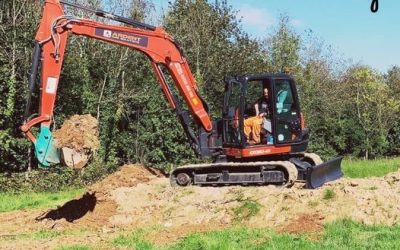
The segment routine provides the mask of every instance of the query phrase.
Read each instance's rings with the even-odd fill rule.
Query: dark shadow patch
[[[95,197],[95,192],[90,193],[86,192],[82,197],[78,199],[74,199],[55,209],[50,210],[41,215],[36,218],[37,222],[46,219],[57,220],[64,219],[69,222],[72,222],[85,216],[89,212],[93,212],[95,208],[97,200],[96,195]]]
[[[154,176],[161,177],[169,177],[169,173],[166,173],[165,170],[157,168],[145,166],[144,167],[148,172]]]

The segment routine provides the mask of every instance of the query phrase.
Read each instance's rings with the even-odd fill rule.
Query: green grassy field
[[[270,229],[253,229],[237,226],[222,230],[190,234],[176,241],[173,241],[165,245],[157,245],[145,239],[147,235],[164,229],[153,227],[130,232],[125,232],[120,235],[93,245],[88,243],[83,245],[75,244],[68,245],[68,241],[61,240],[66,236],[77,235],[84,236],[86,232],[72,232],[66,231],[56,232],[48,230],[39,231],[27,236],[16,237],[14,240],[57,240],[61,245],[54,249],[61,250],[118,249],[155,250],[196,250],[200,249],[209,250],[232,250],[251,249],[255,250],[268,249],[313,249],[317,250],[322,249],[335,249],[339,250],[346,249],[397,249],[400,244],[400,225],[391,226],[377,225],[366,225],[346,219],[336,221],[332,223],[325,224],[324,229],[319,232],[298,234],[279,233]]]
[[[228,250],[243,249],[347,249],[397,249],[400,244],[400,226],[369,226],[354,222],[350,220],[341,220],[330,224],[326,224],[323,232],[311,236],[304,234],[279,234],[271,230],[261,229],[233,228],[220,231],[192,234],[185,237],[179,241],[163,247],[154,245],[144,239],[145,231],[139,230],[127,235],[119,236],[110,243],[113,247],[133,249],[144,249],[148,250],[155,249],[175,250],[198,249],[213,249],[217,250],[224,249]]]
[[[74,188],[76,189],[71,189],[60,192],[54,193],[47,192],[41,193],[24,193],[20,194],[6,193],[0,193],[0,212],[6,212],[16,210],[37,208],[41,208],[52,207],[56,205],[61,204],[83,193],[85,189],[79,188]]]
[[[396,171],[400,168],[400,156],[395,158],[391,158],[372,160],[349,159],[345,159],[342,164],[342,169],[346,177],[353,178],[358,178],[377,177],[386,175],[388,173]]]

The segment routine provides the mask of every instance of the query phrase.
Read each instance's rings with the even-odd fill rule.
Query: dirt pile
[[[200,187],[196,186],[182,187],[171,187],[167,178],[157,171],[137,165],[125,165],[117,172],[92,186],[86,194],[67,203],[63,206],[46,212],[41,215],[39,223],[30,216],[25,217],[27,212],[15,212],[1,215],[0,222],[2,227],[15,229],[15,217],[23,228],[41,227],[52,228],[90,228],[103,234],[152,227],[159,228],[147,235],[149,241],[161,244],[175,239],[192,232],[201,232],[238,225],[259,228],[272,228],[280,232],[318,234],[323,230],[323,224],[339,219],[347,218],[368,224],[384,224],[391,225],[400,223],[400,171],[379,178],[359,179],[343,179],[332,182],[316,190],[303,189],[303,184],[298,183],[290,189],[271,186],[248,186]]]
[[[85,194],[70,201],[55,209],[52,209],[44,213],[36,218],[37,221],[43,221],[49,228],[80,227],[82,226],[94,229],[111,230],[107,228],[109,219],[117,213],[117,205],[111,196],[110,192],[116,188],[123,187],[133,188],[140,183],[148,183],[151,179],[161,175],[161,173],[155,170],[149,169],[136,165],[125,165],[117,172],[107,177],[101,181],[91,186]]]
[[[99,146],[98,133],[98,120],[90,115],[74,115],[65,121],[61,127],[61,128],[54,131],[53,134],[55,141],[55,146],[58,148],[68,147],[79,152],[88,150],[93,151],[97,150]]]
[[[199,187],[171,188],[166,178],[155,178],[145,183],[139,183],[135,188],[121,187],[111,190],[111,198],[118,204],[117,213],[110,218],[110,224],[117,228],[132,227],[145,227],[149,225],[161,225],[165,234],[175,232],[178,238],[182,231],[187,232],[193,230],[216,229],[238,224],[245,225],[249,227],[270,227],[282,231],[295,233],[304,232],[308,233],[320,231],[324,223],[340,219],[349,218],[367,224],[384,224],[391,225],[400,223],[400,206],[397,202],[400,198],[400,171],[381,178],[359,179],[343,179],[330,183],[319,189],[315,190],[303,189],[303,184],[298,183],[290,189],[271,186],[251,187],[232,186],[224,187]],[[249,211],[247,216],[240,215],[238,211],[245,211]]]

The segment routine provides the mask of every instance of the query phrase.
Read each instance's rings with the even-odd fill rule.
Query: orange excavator
[[[29,93],[25,115],[25,122],[20,128],[35,146],[35,154],[41,166],[47,167],[60,162],[60,150],[55,147],[50,126],[53,118],[53,112],[68,36],[72,34],[84,36],[135,49],[147,55],[167,101],[176,114],[189,140],[190,145],[197,155],[210,159],[210,163],[186,165],[175,168],[170,174],[171,184],[183,186],[190,185],[227,185],[231,184],[254,185],[273,185],[290,187],[296,181],[304,182],[307,188],[315,188],[342,176],[341,167],[342,156],[323,163],[318,154],[306,153],[310,131],[305,127],[295,83],[291,77],[285,74],[257,74],[225,77],[225,90],[222,117],[214,120],[210,118],[208,105],[200,95],[195,80],[187,62],[176,42],[164,29],[112,14],[102,10],[95,10],[62,0],[46,0],[40,25],[35,38],[36,42],[29,81]],[[269,91],[269,116],[262,128],[259,144],[250,144],[244,129],[246,119],[255,115],[253,105],[256,98],[267,87]],[[99,16],[123,23],[124,26],[112,25],[68,15],[64,13],[64,5],[92,12]],[[41,67],[40,110],[38,115],[30,115],[31,101],[39,68]],[[165,74],[169,74],[183,98],[186,107],[182,107],[173,93]],[[31,130],[35,126],[40,126],[39,134],[35,137]],[[196,130],[191,126],[192,120],[197,126]]]

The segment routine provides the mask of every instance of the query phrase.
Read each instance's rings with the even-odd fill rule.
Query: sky
[[[345,59],[351,59],[353,63],[367,64],[384,73],[394,65],[400,65],[400,0],[379,0],[379,9],[377,13],[371,13],[370,8],[371,0],[245,0],[227,0],[228,4],[238,11],[238,18],[242,19],[242,29],[256,38],[265,38],[278,23],[280,14],[287,14],[291,19],[291,24],[296,31],[301,34],[306,30],[311,29],[316,36],[324,40],[327,45],[331,45],[336,53]],[[156,7],[164,10],[168,9],[168,0],[154,0]]]

